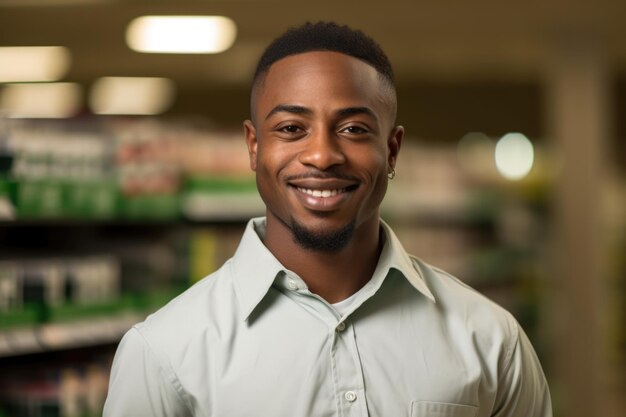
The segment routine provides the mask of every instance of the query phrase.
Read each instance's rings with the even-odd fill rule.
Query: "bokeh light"
[[[512,180],[519,180],[527,176],[533,167],[534,159],[534,147],[528,138],[524,135],[520,133],[508,133],[501,138],[497,143],[495,149],[495,160],[496,166],[501,175],[507,179]]]

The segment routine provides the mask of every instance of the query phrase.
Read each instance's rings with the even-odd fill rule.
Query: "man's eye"
[[[363,134],[368,132],[367,130],[359,126],[349,126],[345,128],[341,131],[353,134]]]
[[[281,127],[279,130],[286,133],[298,133],[302,131],[302,130],[299,126],[293,125],[289,125],[287,126]]]

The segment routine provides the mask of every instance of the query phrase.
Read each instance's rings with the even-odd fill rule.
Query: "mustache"
[[[351,181],[360,182],[359,178],[349,174],[338,171],[319,171],[315,170],[293,175],[289,175],[284,178],[287,182],[295,180],[310,179],[339,179]]]

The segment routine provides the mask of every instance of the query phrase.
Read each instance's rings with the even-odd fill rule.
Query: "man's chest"
[[[342,322],[331,317],[318,317],[309,310],[296,308],[286,311],[269,311],[246,328],[221,332],[218,339],[205,340],[205,349],[194,349],[183,365],[178,374],[184,389],[192,396],[199,415],[214,416],[401,416],[477,416],[477,406],[484,395],[482,390],[483,369],[480,356],[459,341],[459,334],[452,337],[445,327],[435,323],[428,324],[410,315],[394,314],[392,310],[372,316],[356,314]]]

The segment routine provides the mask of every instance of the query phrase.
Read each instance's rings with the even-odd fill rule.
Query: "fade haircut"
[[[255,84],[259,77],[267,72],[273,63],[288,56],[314,51],[330,51],[342,53],[364,61],[373,67],[393,86],[394,82],[393,70],[386,55],[379,44],[359,30],[355,30],[345,25],[341,26],[332,22],[320,22],[314,23],[308,22],[301,26],[290,29],[271,43],[260,58],[253,79]]]
[[[392,67],[388,58],[378,43],[361,31],[353,29],[345,25],[339,25],[333,22],[320,22],[314,23],[308,22],[303,25],[290,29],[271,43],[266,49],[259,60],[253,77],[252,88],[251,106],[254,106],[255,89],[260,85],[272,65],[276,62],[286,57],[307,52],[320,51],[328,51],[341,53],[358,59],[372,66],[387,84],[395,102],[395,85]],[[251,112],[255,111],[251,107]]]

